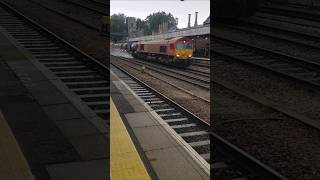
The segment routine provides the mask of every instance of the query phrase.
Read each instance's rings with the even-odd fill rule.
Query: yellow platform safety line
[[[111,180],[149,180],[151,179],[138,153],[122,120],[119,113],[116,108],[113,102],[111,96],[110,98],[110,157],[110,176]]]
[[[7,122],[2,113],[0,109],[0,179],[7,180],[35,180],[35,179],[25,158]]]

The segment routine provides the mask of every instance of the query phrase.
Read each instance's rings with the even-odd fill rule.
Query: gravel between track
[[[136,70],[134,68],[130,67],[131,64],[124,61],[118,61],[113,57],[111,57],[111,62],[123,68],[136,77],[141,80],[145,83],[154,88],[161,93],[165,95],[176,102],[177,103],[189,110],[204,120],[208,122],[209,122],[210,110],[209,103],[202,100],[198,98],[184,92],[170,85],[164,81],[158,79]]]
[[[268,71],[261,70],[260,68],[246,65],[243,64],[230,59],[223,60],[219,60],[215,62],[216,66],[214,72],[215,70],[215,77],[222,79],[231,83],[248,91],[257,93],[278,104],[280,104],[286,108],[304,115],[310,118],[316,119],[320,119],[320,91],[316,89],[306,85],[292,81]]]
[[[214,118],[213,116],[214,131],[223,137],[227,139],[264,163],[268,165],[283,175],[290,179],[309,180],[315,180],[320,178],[320,165],[319,161],[320,155],[320,131],[305,125],[299,121],[289,118],[281,114],[253,102],[234,93],[216,84],[214,86]]]
[[[311,61],[318,62],[319,60],[320,54],[319,50],[309,48],[294,44],[289,44],[286,42],[277,39],[265,37],[261,35],[257,35],[252,33],[246,32],[241,31],[223,27],[218,27],[220,28],[213,29],[213,33],[217,36],[222,37],[229,37],[226,39],[232,39],[237,40],[241,42],[253,44],[257,47],[262,48],[278,51],[278,52],[306,59]]]
[[[216,132],[258,159],[269,165],[277,171],[290,179],[309,180],[313,180],[320,179],[320,164],[319,160],[320,156],[320,131],[304,124],[300,121],[289,118],[278,113],[272,113],[256,104],[242,98],[231,92],[218,86],[213,86],[213,117],[214,129]],[[284,107],[311,118],[320,119],[320,93],[318,89],[296,82],[270,72],[232,60],[217,56],[213,62],[212,70],[212,77],[226,81],[247,91],[259,94],[264,97]],[[285,44],[280,41],[249,34],[225,28],[219,28],[214,30],[215,34],[224,37],[228,37],[255,44],[259,47],[263,47],[280,51],[284,53],[304,57],[315,60],[320,56],[320,53],[302,48],[297,45],[289,44]]]

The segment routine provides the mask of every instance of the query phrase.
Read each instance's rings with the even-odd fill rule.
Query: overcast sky
[[[195,25],[194,24],[195,16],[195,11],[199,12],[198,15],[198,24],[202,24],[210,14],[210,0],[186,0],[182,1],[178,0],[110,0],[110,11],[111,15],[114,14],[122,13],[128,16],[144,19],[150,14],[154,12],[163,11],[167,13],[171,13],[176,18],[178,18],[178,27],[183,28],[187,27],[188,21],[188,14],[191,13],[191,26]]]

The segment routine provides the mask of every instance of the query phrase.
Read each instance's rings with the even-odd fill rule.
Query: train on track
[[[194,50],[194,45],[192,39],[185,37],[177,37],[175,38],[165,39],[149,41],[134,42],[117,44],[117,46],[131,53],[133,57],[146,60],[158,61],[158,62],[179,67],[186,67],[192,64],[192,57]]]
[[[231,18],[246,17],[254,15],[255,13],[258,9],[262,0],[213,0],[211,2],[213,6],[213,17],[216,18]]]

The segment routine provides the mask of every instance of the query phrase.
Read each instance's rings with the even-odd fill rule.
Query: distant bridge
[[[205,26],[200,26],[188,28],[181,29],[171,32],[166,33],[164,34],[152,35],[137,37],[133,38],[129,38],[129,40],[130,42],[135,41],[145,41],[161,39],[178,37],[183,36],[193,36],[210,34],[210,25],[203,25]]]

